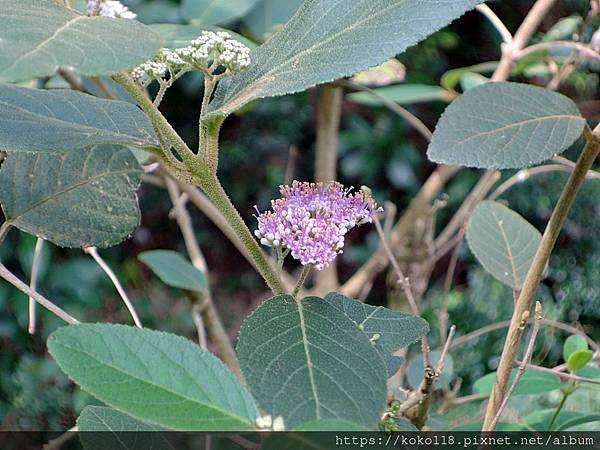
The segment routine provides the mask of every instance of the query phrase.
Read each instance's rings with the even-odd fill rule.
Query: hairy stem
[[[235,208],[216,176],[202,171],[194,174],[198,183],[213,203],[221,212],[243,244],[252,260],[255,267],[275,295],[285,293],[286,289],[278,274],[264,254],[257,241],[250,231],[239,213]]]
[[[587,127],[585,131],[586,144],[581,154],[574,170],[571,174],[564,188],[548,223],[541,242],[525,280],[514,310],[497,372],[497,377],[487,407],[483,431],[491,431],[492,422],[500,406],[508,381],[522,333],[521,321],[525,314],[529,313],[535,295],[544,271],[564,222],[579,190],[584,182],[588,171],[600,152],[600,141],[596,135],[600,131],[599,127],[592,133]]]
[[[310,264],[303,267],[301,274],[294,289],[291,296],[295,297],[297,296],[304,285],[312,269],[312,264],[311,266]]]
[[[192,181],[202,189],[220,211],[239,238],[249,254],[256,269],[265,280],[270,289],[276,294],[285,293],[285,288],[279,277],[266,258],[257,242],[224,190],[214,172],[204,161],[200,160],[196,156],[159,111],[146,96],[139,86],[127,74],[119,73],[112,78],[124,87],[133,97],[151,121],[156,131],[166,142],[174,147],[187,166],[188,173],[181,173],[181,169],[173,166],[173,162],[167,161],[167,167],[181,182]],[[210,121],[213,125],[210,129],[210,139],[204,141],[201,145],[218,145],[218,131],[224,117],[219,117]],[[209,154],[217,149],[205,149],[205,154]],[[171,149],[163,149],[165,153]]]

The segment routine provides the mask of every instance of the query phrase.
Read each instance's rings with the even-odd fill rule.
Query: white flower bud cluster
[[[262,430],[285,431],[285,425],[283,417],[279,416],[275,418],[269,415],[265,415],[257,418],[256,423],[257,427]]]
[[[138,83],[143,84],[147,81],[156,80],[162,79],[168,72],[168,64],[151,60],[144,63],[132,70],[131,75]]]
[[[190,46],[174,50],[182,59],[198,69],[205,69],[211,56],[219,63],[223,65],[226,69],[233,71],[240,71],[246,69],[250,64],[250,52],[249,48],[240,42],[232,39],[230,34],[226,32],[219,32],[203,31],[199,37],[191,41]]]
[[[87,10],[89,15],[96,15],[111,18],[134,19],[138,16],[119,1],[115,0],[87,0]]]
[[[250,50],[244,44],[232,39],[230,34],[226,32],[217,32],[203,31],[201,35],[192,41],[189,46],[172,50],[165,48],[160,49],[155,57],[132,70],[131,75],[141,85],[153,80],[163,80],[169,72],[171,76],[193,69],[209,73],[214,67],[209,68],[209,63],[211,59],[229,71],[240,71],[246,69],[250,64]]]

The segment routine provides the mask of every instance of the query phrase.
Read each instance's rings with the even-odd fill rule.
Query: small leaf
[[[0,0],[0,40],[2,47],[0,54],[0,81],[13,82],[51,75],[60,67],[72,67],[82,75],[88,76],[109,75],[135,66],[150,58],[160,48],[160,37],[142,24],[134,20],[82,16],[74,10],[65,8],[50,0]]]
[[[365,335],[339,310],[323,299],[315,297],[309,297],[298,301],[288,295],[280,295],[265,302],[245,320],[241,328],[237,348],[239,361],[247,381],[260,406],[274,417],[283,416],[287,428],[292,429],[301,423],[316,420],[332,419],[353,422],[370,429],[374,428],[385,406],[387,372],[383,360]]]
[[[429,327],[426,321],[417,316],[395,311],[382,307],[375,307],[344,296],[337,293],[330,293],[325,296],[325,300],[340,310],[351,320],[371,339],[377,334],[380,338],[373,342],[375,349],[379,351],[388,368],[388,376],[392,376],[398,370],[401,359],[393,355],[397,351],[414,343],[429,332]]]
[[[183,17],[191,21],[196,21],[209,24],[221,24],[230,22],[245,15],[256,5],[259,0],[182,0],[181,8]]]
[[[466,234],[469,247],[485,269],[498,280],[514,289],[520,289],[522,286],[535,255],[541,241],[541,234],[530,224],[518,214],[501,204],[493,201],[484,201],[479,204],[470,217]]]
[[[205,274],[196,268],[186,259],[180,254],[174,251],[164,250],[155,250],[141,253],[137,256],[139,260],[150,267],[155,274],[167,285],[191,291],[202,292],[206,289],[206,279]]]
[[[336,0],[306,0],[282,30],[273,35],[269,40],[251,54],[252,63],[249,70],[222,82],[219,86],[210,108],[215,114],[228,115],[254,99],[288,94],[305,90],[315,85],[353,74],[379,64],[405,50],[446,25],[476,5],[481,0],[454,0],[450,2],[438,0],[353,0],[350,7],[348,2]]]
[[[142,148],[159,146],[152,126],[147,117],[134,105],[124,101],[106,100],[70,90],[48,90],[32,89],[8,85],[0,85],[0,148],[7,151],[44,152],[52,152],[85,147],[97,144],[117,144],[130,145]]]
[[[557,416],[551,431],[566,431],[570,428],[579,425],[600,421],[600,414],[592,414],[574,411],[561,410]],[[546,410],[534,411],[534,412],[525,417],[525,422],[528,426],[537,431],[548,431],[551,422],[556,412],[556,409],[548,409]]]
[[[389,100],[402,105],[408,105],[418,103],[435,101],[448,102],[452,99],[448,91],[440,87],[427,85],[413,84],[399,84],[396,85],[373,89],[374,92]],[[368,92],[356,92],[347,95],[347,98],[353,102],[370,106],[383,106],[382,101]]]
[[[582,135],[586,122],[572,100],[560,94],[534,86],[508,82],[484,83],[469,90],[449,105],[438,123],[428,150],[429,159],[435,162],[481,168],[520,168],[540,163],[567,149]]]
[[[482,75],[475,73],[467,72],[461,77],[460,82],[461,88],[463,92],[469,91],[468,90],[486,83],[490,82],[490,79]]]
[[[565,341],[563,345],[563,358],[565,362],[569,360],[570,356],[574,353],[581,350],[588,350],[588,344],[584,337],[574,334],[568,337]]]
[[[593,356],[593,352],[590,350],[579,350],[572,353],[569,357],[567,363],[568,370],[574,373],[578,371],[587,365],[587,363],[591,360]]]
[[[410,360],[407,372],[407,380],[412,389],[418,389],[423,379],[424,373],[424,366],[423,355],[420,353],[413,356]],[[454,362],[452,356],[447,353],[446,357],[441,375],[435,385],[435,389],[439,389],[448,386],[454,376]],[[430,360],[433,367],[435,368],[441,356],[441,352],[437,350],[430,352]]]
[[[440,84],[446,89],[451,90],[457,86],[464,75],[468,73],[477,73],[481,74],[486,73],[492,73],[498,66],[498,61],[493,61],[491,62],[486,62],[476,65],[449,70],[442,76]]]
[[[188,340],[172,334],[120,325],[106,324],[82,324],[59,328],[48,339],[48,350],[64,372],[83,389],[110,406],[141,420],[172,429],[187,431],[236,431],[253,429],[257,414],[257,409],[251,396],[227,367],[210,353],[205,352]]]
[[[404,81],[406,74],[406,69],[404,65],[395,58],[392,58],[382,64],[356,74],[352,78],[353,82],[363,85],[377,87],[382,87],[397,83]]]
[[[560,378],[556,375],[544,372],[540,372],[526,369],[515,390],[514,395],[531,395],[549,392],[561,388],[562,384]],[[476,394],[490,395],[493,386],[496,380],[496,372],[492,372],[478,379],[473,386],[473,392]],[[509,381],[509,386],[515,378],[518,369],[513,369]]]
[[[46,153],[9,152],[6,160],[0,168],[0,203],[8,223],[24,231],[43,238],[63,247],[84,247],[89,246],[106,247],[118,244],[133,232],[139,223],[140,217],[136,191],[139,185],[142,169],[130,151],[122,146],[99,145],[75,150]]]

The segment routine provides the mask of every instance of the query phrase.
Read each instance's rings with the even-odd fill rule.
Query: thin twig
[[[403,245],[407,234],[416,221],[426,212],[430,212],[430,204],[444,186],[454,175],[460,171],[460,167],[442,165],[437,168],[428,178],[392,230],[387,240],[389,246],[395,249]],[[389,259],[384,248],[380,245],[376,252],[355,272],[353,276],[340,287],[339,292],[350,297],[356,297],[367,284],[389,265]]]
[[[513,39],[512,35],[505,25],[501,20],[487,4],[480,4],[476,6],[476,10],[486,17],[489,21],[499,33],[504,43],[511,43]]]
[[[303,287],[312,269],[312,265],[310,264],[305,266],[304,266],[295,287],[294,288],[292,294],[293,297],[296,297],[299,293]]]
[[[514,55],[526,46],[529,40],[533,35],[550,9],[557,0],[538,0],[529,11],[524,20],[514,35],[512,41],[508,44],[504,44],[502,48],[502,57],[500,62],[492,77],[492,81],[506,81],[509,77],[510,71],[514,63]]]
[[[30,287],[34,292],[36,289],[37,280],[41,262],[42,250],[43,250],[44,240],[38,237],[36,243],[34,250],[31,269]],[[36,325],[36,302],[33,298],[29,297],[29,318],[28,331],[31,335],[35,333]]]
[[[65,443],[77,435],[78,430],[77,426],[74,426],[56,438],[43,445],[42,450],[60,450]]]
[[[1,263],[0,264],[0,277],[4,279],[21,291],[33,299],[42,306],[50,311],[65,321],[70,324],[76,324],[80,323],[79,321],[37,292],[33,290],[26,284],[20,280]]]
[[[195,326],[197,330],[199,345],[203,351],[208,351],[206,337],[206,331],[204,323],[201,312],[195,303],[192,307],[192,316]]]
[[[576,163],[562,156],[558,155],[552,158],[552,159],[557,162],[571,168],[575,168],[576,167]],[[596,171],[597,170],[590,169],[586,175],[587,178],[592,179],[600,179],[600,172]]]
[[[125,291],[115,274],[105,262],[98,253],[96,247],[87,247],[83,249],[85,253],[89,254],[107,275],[115,287],[121,298],[125,304],[137,327],[142,328],[142,325],[138,315],[134,308]]]
[[[202,293],[195,292],[191,295],[192,305],[192,314],[197,330],[201,347],[206,348],[205,328],[218,349],[219,354],[223,360],[242,381],[243,375],[234,349],[218,312],[214,304],[208,284]],[[173,211],[183,236],[187,251],[193,265],[207,275],[207,265],[194,233],[189,213],[181,201],[179,186],[168,175],[164,175],[164,181],[174,207]]]
[[[3,242],[6,236],[10,230],[11,228],[11,223],[8,221],[6,221],[0,225],[0,244]]]
[[[469,333],[455,339],[451,345],[451,349],[457,347],[488,333],[506,328],[510,325],[510,320],[491,324]],[[600,346],[581,330],[568,324],[567,324],[549,319],[542,319],[541,324],[565,331],[583,337],[588,343],[596,352],[600,352]]]
[[[523,361],[519,366],[517,373],[510,387],[505,395],[501,404],[495,416],[490,425],[490,431],[494,431],[507,405],[510,398],[515,391],[517,386],[525,372],[527,364],[530,364],[535,346],[535,342],[538,334],[543,316],[542,306],[540,302],[536,302],[535,317],[528,345],[524,355]]]
[[[568,381],[583,382],[593,384],[600,385],[600,380],[583,377],[571,374],[572,373],[561,372],[554,369],[547,368],[535,365],[528,363],[525,368],[540,372],[541,372],[554,374],[564,380]],[[516,366],[522,363],[518,361],[515,361]]]
[[[540,51],[561,48],[569,48],[579,52],[580,55],[589,59],[600,61],[600,54],[586,45],[578,42],[566,41],[552,41],[550,42],[543,42],[529,46],[516,53],[514,56],[515,59],[521,59],[530,54]]]
[[[429,142],[431,141],[433,135],[431,131],[421,120],[409,111],[396,103],[386,98],[370,88],[349,80],[342,80],[340,83],[353,89],[368,93],[379,101],[390,110],[405,120]]]
[[[456,326],[452,325],[449,332],[447,337],[443,348],[436,368],[436,372],[438,377],[440,376],[442,372],[444,367],[445,361],[447,355],[452,341],[455,335],[456,331]]]

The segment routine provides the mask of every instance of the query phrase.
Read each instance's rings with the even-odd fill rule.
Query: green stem
[[[300,276],[292,294],[293,297],[296,297],[304,285],[305,282],[312,269],[312,265],[308,265],[304,266]]]
[[[587,172],[592,166],[600,151],[600,140],[597,135],[600,131],[599,126],[592,133],[587,127],[584,132],[586,143],[574,169],[565,185],[544,232],[542,239],[526,277],[520,294],[517,300],[497,371],[497,378],[492,391],[486,412],[483,431],[493,431],[490,427],[504,396],[518,348],[523,329],[521,323],[530,311],[532,303],[555,244],[570,209],[586,177]]]
[[[238,236],[247,250],[257,271],[258,271],[274,294],[276,295],[285,293],[286,289],[279,276],[273,268],[263,252],[256,239],[249,230],[241,216],[232,203],[217,177],[204,167],[204,170],[198,171],[194,171],[195,179],[209,198],[220,211]]]
[[[563,395],[561,400],[548,426],[547,431],[552,431],[554,425],[569,396],[574,392],[574,390],[571,385],[565,390],[563,391]]]
[[[192,181],[200,187],[212,201],[217,209],[221,212],[246,249],[255,267],[274,294],[282,294],[286,292],[284,285],[280,278],[267,259],[255,238],[230,200],[212,169],[202,160],[197,157],[136,83],[127,74],[121,73],[113,76],[114,80],[121,85],[129,92],[151,121],[158,135],[174,148],[182,158],[190,173],[190,180],[177,168],[172,167],[172,163],[167,163],[167,168],[179,179],[186,182]],[[219,128],[224,119],[220,116],[209,121],[211,123],[216,125],[209,128],[209,139],[201,145],[217,145]],[[218,151],[214,147],[209,151]],[[171,149],[163,149],[165,153]]]

